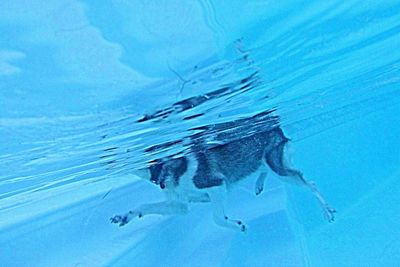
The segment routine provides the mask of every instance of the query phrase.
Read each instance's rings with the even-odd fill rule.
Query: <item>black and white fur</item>
[[[157,160],[148,168],[149,180],[167,192],[167,200],[163,202],[147,204],[138,207],[123,215],[118,215],[111,218],[111,222],[123,226],[136,217],[140,217],[150,214],[171,215],[188,213],[188,202],[211,202],[213,209],[213,218],[218,225],[242,231],[246,231],[246,226],[242,221],[232,219],[225,214],[222,200],[229,187],[256,172],[260,173],[255,185],[255,194],[259,195],[263,191],[264,183],[269,168],[280,176],[282,180],[302,185],[310,189],[320,204],[328,221],[333,222],[335,210],[330,207],[324,199],[313,182],[307,181],[299,171],[286,166],[284,156],[285,146],[289,140],[278,125],[270,130],[256,133],[225,144],[217,145],[211,148],[201,144],[195,144],[191,153],[182,157]]]

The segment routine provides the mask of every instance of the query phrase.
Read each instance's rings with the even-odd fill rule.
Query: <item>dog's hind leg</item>
[[[245,232],[247,229],[246,225],[241,221],[239,220],[234,220],[225,215],[223,201],[225,193],[223,189],[226,189],[222,186],[215,186],[217,187],[212,187],[207,189],[207,192],[209,196],[212,206],[213,210],[213,218],[216,224],[220,226],[232,229],[242,231],[240,232]]]
[[[140,218],[146,215],[152,214],[163,215],[179,215],[188,213],[188,209],[187,204],[181,202],[175,201],[163,201],[163,202],[144,204],[133,210],[132,210],[125,214],[121,215],[117,215],[111,218],[111,222],[122,226],[126,224],[134,218],[136,217]]]
[[[273,148],[265,154],[265,159],[270,168],[279,175],[281,179],[287,182],[296,183],[296,184],[305,186],[310,189],[314,196],[316,197],[323,209],[324,214],[326,218],[329,222],[334,222],[334,217],[335,209],[331,208],[325,200],[320,192],[314,182],[306,180],[301,172],[297,170],[285,166],[284,157],[284,149],[286,142],[282,142]]]

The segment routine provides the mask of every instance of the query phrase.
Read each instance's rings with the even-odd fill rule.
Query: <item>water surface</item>
[[[398,203],[399,197],[400,73],[400,3],[393,1],[378,3],[374,1],[248,1],[213,2],[209,1],[114,1],[107,4],[75,1],[1,1],[0,6],[0,257],[4,266],[345,266],[395,266],[399,261]],[[300,188],[281,183],[273,173],[269,174],[265,194],[254,197],[252,180],[241,184],[229,194],[227,211],[249,224],[248,234],[236,233],[213,225],[208,204],[193,205],[190,215],[181,217],[149,217],[119,228],[109,223],[109,218],[143,203],[158,201],[164,197],[159,188],[133,175],[133,170],[158,157],[186,154],[190,148],[192,136],[201,133],[206,126],[247,118],[263,112],[271,112],[292,141],[289,154],[291,163],[317,184],[328,200],[338,211],[336,223],[330,224],[323,220],[318,205],[309,193]],[[214,132],[204,137],[212,144]],[[260,130],[257,126],[242,133]]]

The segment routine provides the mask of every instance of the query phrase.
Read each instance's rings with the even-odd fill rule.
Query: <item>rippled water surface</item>
[[[85,1],[3,1],[0,5],[0,256],[1,266],[396,266],[400,261],[399,224],[400,164],[400,1],[178,1],[112,1],[108,3]],[[162,200],[164,196],[160,188],[134,175],[134,171],[161,157],[187,155],[198,140],[212,146],[219,145],[221,133],[225,144],[268,129],[279,124],[290,139],[289,161],[309,179],[315,181],[337,211],[336,221],[330,224],[324,221],[312,196],[300,188],[281,182],[272,172],[268,175],[265,193],[256,197],[253,192],[254,180],[241,183],[227,195],[227,212],[247,222],[249,229],[245,234],[221,228],[213,224],[209,204],[194,204],[187,216],[149,216],[120,228],[109,223],[110,216],[129,210],[140,204]],[[258,117],[241,127],[227,123],[247,121]]]

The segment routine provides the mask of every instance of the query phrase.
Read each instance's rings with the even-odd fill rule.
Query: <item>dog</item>
[[[333,222],[335,210],[329,206],[313,182],[306,180],[301,172],[286,165],[285,158],[285,147],[289,141],[277,122],[276,117],[271,116],[269,111],[257,115],[250,118],[213,126],[207,128],[207,133],[214,133],[215,137],[212,142],[205,142],[206,138],[198,138],[210,135],[206,134],[192,136],[193,142],[190,152],[183,156],[165,158],[154,160],[147,169],[142,170],[140,175],[158,186],[167,193],[167,201],[142,205],[122,215],[117,215],[111,218],[111,222],[120,226],[125,225],[136,217],[140,218],[148,214],[171,215],[184,214],[188,213],[188,203],[193,202],[210,202],[212,206],[213,217],[215,224],[243,232],[248,228],[241,220],[232,219],[225,214],[223,204],[223,198],[231,186],[255,173],[259,173],[255,185],[255,194],[259,195],[263,190],[268,168],[277,174],[282,180],[300,185],[309,189],[319,202],[326,218],[329,222]],[[260,121],[264,127],[260,129]]]

